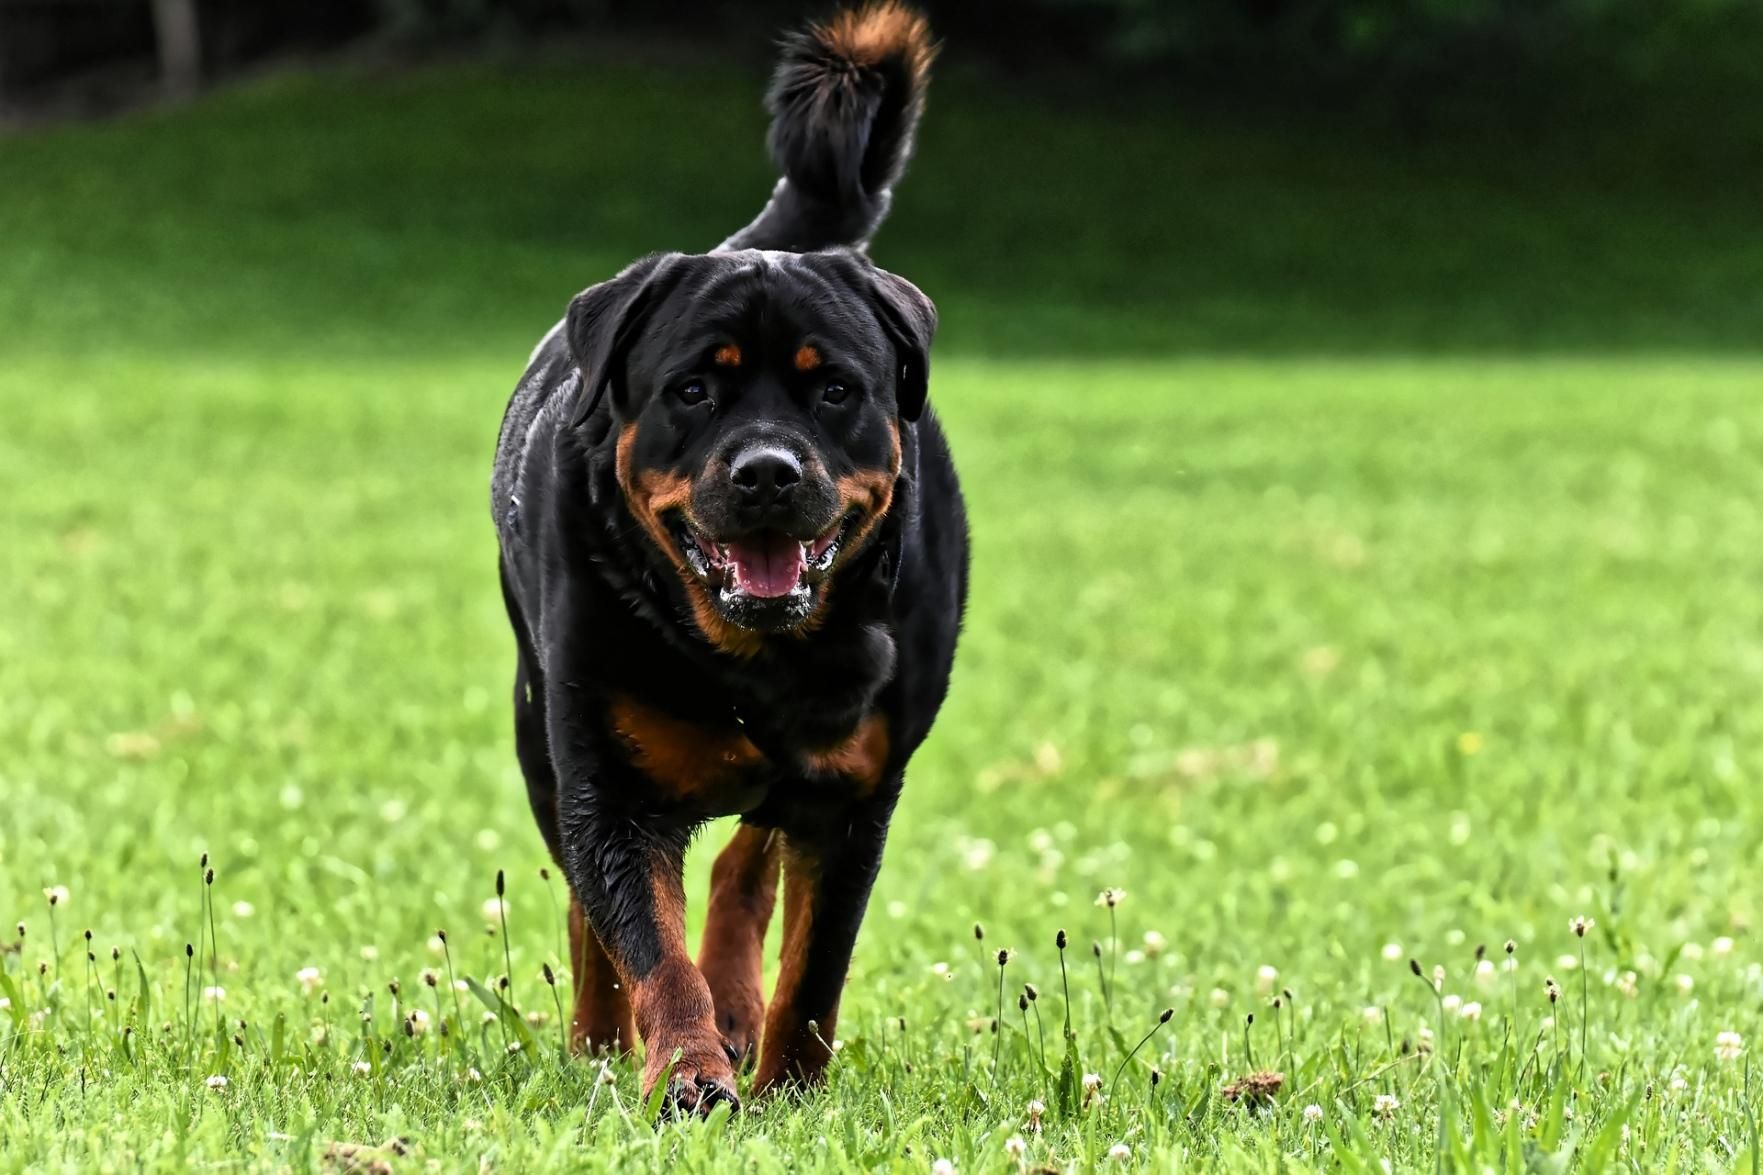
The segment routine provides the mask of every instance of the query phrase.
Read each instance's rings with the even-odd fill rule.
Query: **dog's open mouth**
[[[690,525],[682,515],[671,519],[671,528],[687,564],[707,587],[720,610],[737,622],[758,627],[774,627],[795,622],[806,616],[813,590],[831,571],[857,517],[852,511],[814,538],[803,542],[779,530],[764,530],[724,541],[716,541]]]

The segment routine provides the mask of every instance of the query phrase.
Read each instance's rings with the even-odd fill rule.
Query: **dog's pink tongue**
[[[800,579],[803,565],[800,544],[780,532],[769,531],[727,543],[727,549],[739,588],[749,594],[761,598],[773,598],[785,596],[795,589]]]

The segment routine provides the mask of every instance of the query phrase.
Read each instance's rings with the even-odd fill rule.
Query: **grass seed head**
[[[1283,1086],[1286,1076],[1280,1071],[1264,1070],[1243,1076],[1227,1083],[1221,1090],[1221,1094],[1229,1103],[1256,1106],[1270,1104]]]

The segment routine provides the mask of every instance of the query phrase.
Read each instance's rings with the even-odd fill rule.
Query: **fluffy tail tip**
[[[914,131],[923,108],[930,67],[937,50],[924,15],[896,0],[874,0],[862,7],[839,12],[829,20],[787,35],[766,102],[773,119],[768,143],[775,163],[789,180],[811,198],[838,203],[872,200],[888,191],[899,178],[911,154]]]

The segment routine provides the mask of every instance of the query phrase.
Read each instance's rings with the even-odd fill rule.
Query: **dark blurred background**
[[[1750,352],[1763,332],[1763,0],[924,0],[944,48],[913,174],[875,246],[877,259],[916,278],[949,308],[939,347],[988,354]],[[311,348],[516,349],[579,287],[656,248],[709,248],[762,204],[771,182],[760,99],[776,33],[835,5],[763,0],[0,0],[0,119],[14,130],[0,156],[0,321],[46,350],[82,343],[265,353]]]
[[[1531,116],[1595,94],[1608,104],[1640,90],[1701,95],[1750,93],[1763,55],[1763,4],[1756,0],[945,0],[925,4],[941,33],[967,60],[1071,72],[1095,87],[1157,88],[1272,101],[1313,100],[1384,104],[1421,127],[1458,103],[1488,100]],[[91,110],[130,100],[149,82],[181,91],[281,58],[338,51],[426,54],[490,47],[505,50],[578,43],[737,46],[740,54],[761,52],[750,31],[798,19],[803,5],[765,0],[320,0],[0,0],[0,96],[14,112],[45,106]]]

